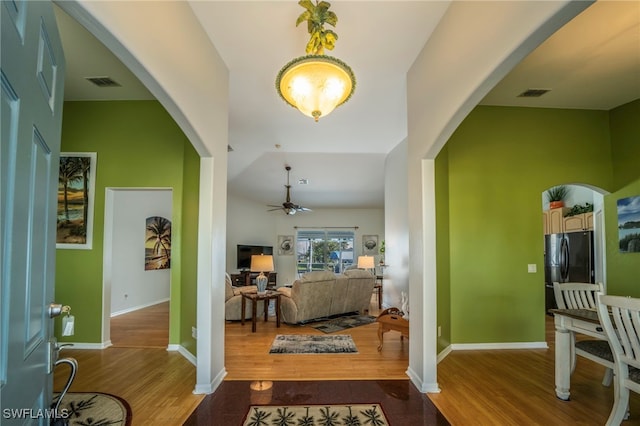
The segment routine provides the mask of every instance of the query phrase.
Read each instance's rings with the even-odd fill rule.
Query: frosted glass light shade
[[[324,55],[307,55],[293,60],[284,66],[280,71],[276,79],[276,88],[281,97],[289,104],[316,121],[332,112],[335,108],[348,100],[355,90],[355,76],[348,65],[336,58]]]

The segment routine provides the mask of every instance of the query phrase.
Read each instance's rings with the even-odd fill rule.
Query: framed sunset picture
[[[93,218],[96,165],[97,153],[60,153],[57,199],[57,220],[56,249],[92,249]]]

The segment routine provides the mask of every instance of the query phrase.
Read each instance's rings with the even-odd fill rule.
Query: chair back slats
[[[603,291],[603,287],[601,283],[596,284],[588,283],[562,283],[554,282],[554,293],[556,300],[559,309],[596,309],[596,294]]]
[[[619,426],[627,414],[629,405],[629,390],[640,394],[640,384],[638,380],[636,370],[631,370],[631,367],[640,368],[640,299],[627,297],[598,294],[597,310],[599,319],[613,353],[614,363],[614,402],[611,412],[605,426]]]
[[[615,325],[615,330],[610,331],[616,333],[620,352],[619,355],[621,360],[625,363],[640,369],[640,299],[635,299],[616,296],[610,296],[602,301],[603,304],[610,306],[611,312],[611,316]],[[612,345],[616,344],[615,340]]]

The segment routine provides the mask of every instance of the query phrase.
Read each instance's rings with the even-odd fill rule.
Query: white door
[[[50,424],[43,410],[49,407],[52,395],[51,352],[53,325],[47,308],[53,302],[54,288],[57,189],[63,93],[64,59],[51,1],[36,1],[2,0],[1,5],[1,104],[0,199],[0,375],[1,425]]]

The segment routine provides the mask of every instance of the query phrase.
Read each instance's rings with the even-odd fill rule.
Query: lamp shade
[[[269,272],[274,270],[273,255],[267,255],[261,254],[263,255],[252,255],[251,258],[250,270],[253,272]]]
[[[363,269],[372,269],[375,267],[374,262],[374,257],[372,256],[359,256],[358,259],[357,267]]]

